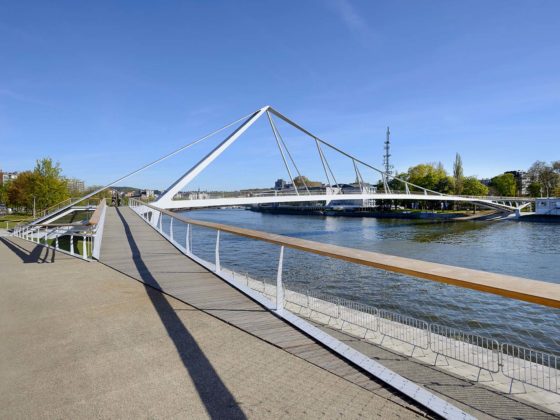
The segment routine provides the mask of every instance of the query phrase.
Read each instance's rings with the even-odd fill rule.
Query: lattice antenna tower
[[[391,158],[390,149],[390,130],[388,126],[387,128],[386,135],[386,139],[384,143],[384,149],[383,164],[385,171],[387,174],[391,174],[393,167],[394,166],[390,164],[390,156]]]

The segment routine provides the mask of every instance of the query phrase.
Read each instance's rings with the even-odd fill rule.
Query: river
[[[478,221],[448,222],[409,220],[264,214],[245,210],[230,209],[226,210],[203,210],[184,212],[185,217],[216,222],[365,250],[552,282],[560,283],[560,224],[552,224],[505,221],[484,222]],[[287,288],[311,289],[425,320],[494,338],[501,342],[508,342],[560,354],[560,311],[549,308],[361,266],[293,250],[286,250],[284,266],[284,279]],[[222,234],[220,253],[223,266],[272,283],[275,278],[278,259],[278,246]],[[215,232],[196,227],[193,231],[193,251],[204,258],[214,260]]]

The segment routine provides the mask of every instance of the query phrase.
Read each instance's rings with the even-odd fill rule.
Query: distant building
[[[560,198],[537,198],[535,204],[535,209],[536,214],[543,215],[551,215],[560,216]]]
[[[281,179],[276,180],[276,181],[274,185],[274,189],[277,190],[281,190],[286,189],[288,184],[287,184],[285,180]]]
[[[0,170],[0,181],[2,185],[4,185],[9,182],[14,180],[18,177],[19,173],[20,172],[4,172]]]
[[[503,173],[508,174],[512,174],[516,180],[517,186],[517,196],[523,196],[528,194],[528,189],[530,182],[529,178],[526,171],[518,170],[508,171]]]
[[[84,192],[85,188],[85,184],[83,180],[81,180],[74,178],[68,178],[67,181],[68,188],[73,192],[80,193]]]
[[[202,191],[198,190],[200,191],[184,191],[177,193],[174,199],[185,200],[209,199],[211,195],[207,192]]]
[[[488,187],[491,183],[491,179],[489,178],[482,178],[484,179],[480,179],[479,182],[480,182],[484,185]]]

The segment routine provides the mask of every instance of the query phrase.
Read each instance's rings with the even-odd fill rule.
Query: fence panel
[[[502,367],[502,371],[505,376],[511,379],[510,392],[514,380],[556,393],[560,393],[559,382],[560,384],[560,357],[556,356],[552,354],[538,351],[508,343],[503,343],[501,347]]]
[[[429,326],[427,322],[411,317],[384,310],[379,310],[379,331],[384,335],[426,350],[429,348]]]
[[[338,298],[333,297],[322,293],[313,291],[308,291],[309,308],[311,311],[323,314],[332,318],[339,318]]]
[[[339,310],[340,318],[343,322],[352,324],[370,331],[377,331],[377,322],[378,312],[377,308],[364,304],[343,299],[339,299]]]
[[[462,331],[457,329],[437,324],[430,324],[430,344],[431,350],[437,354],[474,366],[487,371],[496,373],[499,372],[499,353],[500,349],[499,344],[496,340]]]

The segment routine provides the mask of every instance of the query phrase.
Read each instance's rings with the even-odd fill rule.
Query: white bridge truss
[[[246,117],[243,122],[209,153],[168,188],[153,204],[159,208],[168,209],[234,206],[275,203],[320,202],[327,204],[334,201],[377,200],[396,200],[462,202],[466,202],[509,213],[519,212],[523,208],[531,204],[532,199],[524,198],[489,197],[469,197],[444,194],[418,186],[375,167],[321,139],[269,106],[265,106]],[[287,194],[285,191],[266,194],[253,193],[245,196],[181,200],[173,198],[198,175],[245,133],[256,121],[265,116],[268,120],[288,174],[293,186],[293,191]],[[278,118],[298,130],[315,143],[328,184],[323,190],[319,192],[310,188],[304,183],[298,187],[294,181],[293,168],[300,178],[301,174],[276,125],[273,117]],[[361,193],[343,194],[324,152],[325,147],[352,161]],[[359,164],[378,173],[383,181],[383,193],[372,193],[363,187],[364,182],[359,168]],[[395,179],[400,186],[399,191],[391,191],[389,183]],[[291,171],[289,161],[292,165]]]

